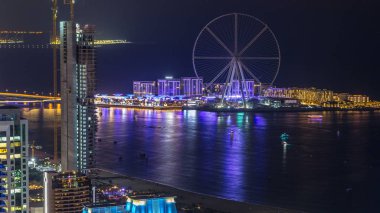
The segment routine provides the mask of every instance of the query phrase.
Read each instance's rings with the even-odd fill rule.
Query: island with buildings
[[[340,93],[325,89],[318,89],[313,87],[307,88],[290,87],[286,88],[281,88],[260,83],[256,84],[253,80],[246,80],[245,85],[246,90],[242,96],[240,81],[233,81],[231,86],[221,83],[208,84],[203,82],[203,78],[199,77],[183,77],[177,79],[169,76],[155,81],[133,81],[133,94],[115,94],[111,95],[101,94],[95,95],[95,103],[99,106],[108,107],[112,106],[117,107],[139,108],[152,109],[193,109],[215,111],[312,111],[335,110],[374,110],[380,108],[380,102],[370,99],[368,95],[358,94]]]

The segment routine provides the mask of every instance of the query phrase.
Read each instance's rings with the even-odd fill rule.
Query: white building
[[[133,84],[133,94],[138,97],[145,96],[150,96],[155,95],[156,91],[156,85],[155,81],[134,81]]]
[[[181,91],[180,84],[180,80],[178,79],[174,79],[171,77],[167,77],[164,79],[158,79],[157,84],[158,91],[157,92],[159,96],[178,96],[182,93],[179,92]]]
[[[29,184],[28,157],[28,121],[22,118],[21,119],[20,110],[14,107],[6,106],[0,106],[0,183],[0,212],[29,213]]]
[[[203,78],[201,77],[184,77],[180,80],[182,80],[183,95],[191,97],[196,96],[202,96],[203,92]]]

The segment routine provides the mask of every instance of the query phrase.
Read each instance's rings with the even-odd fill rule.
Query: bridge
[[[58,102],[62,99],[59,97],[47,96],[36,94],[32,94],[5,92],[0,92],[0,104],[3,103],[32,103],[51,102]]]

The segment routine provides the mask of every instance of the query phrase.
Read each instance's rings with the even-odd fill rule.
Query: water
[[[317,212],[356,212],[379,211],[380,185],[378,181],[380,177],[380,112],[323,112],[323,119],[311,119],[306,116],[310,113],[223,113],[188,111],[159,111],[110,108],[101,108],[99,116],[98,136],[102,139],[97,144],[96,162],[98,167],[114,170],[121,173],[167,184],[192,191],[209,194],[235,200]],[[24,116],[30,119],[30,138],[40,142],[48,151],[52,151],[52,109],[34,109],[25,111]],[[280,136],[284,131],[290,135],[289,146],[284,146],[280,140]],[[139,155],[145,152],[147,160]]]

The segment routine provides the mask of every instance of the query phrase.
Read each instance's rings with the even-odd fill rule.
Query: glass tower
[[[25,213],[29,212],[29,173],[27,164],[28,156],[28,121],[20,117],[20,112],[17,108],[5,106],[0,106],[0,212],[8,212]]]

